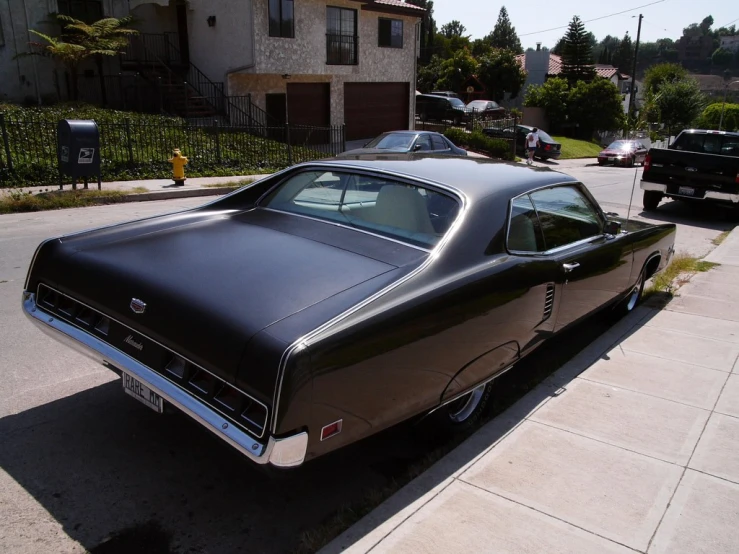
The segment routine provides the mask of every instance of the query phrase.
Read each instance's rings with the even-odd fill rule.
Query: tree
[[[705,96],[701,93],[696,81],[689,78],[663,83],[654,98],[654,107],[660,122],[665,125],[671,135],[685,128],[689,128],[701,114],[705,105]]]
[[[598,60],[598,63],[611,64],[614,53],[617,52],[620,42],[619,38],[609,35],[608,35],[593,48],[593,57]]]
[[[564,51],[565,39],[566,38],[562,37],[555,43],[555,46],[551,49],[551,53],[556,54],[554,55],[562,56],[562,55]]]
[[[499,13],[498,19],[491,34],[486,38],[492,48],[499,48],[511,50],[516,54],[524,53],[521,45],[520,40],[516,33],[515,28],[511,24],[506,7],[502,6]]]
[[[730,50],[722,48],[717,48],[713,53],[711,59],[713,65],[719,67],[727,67],[733,62],[734,58],[734,53]]]
[[[486,88],[491,99],[497,102],[502,101],[506,92],[514,98],[518,95],[526,80],[526,73],[516,59],[515,53],[510,49],[494,48],[491,53],[481,58],[477,73],[477,77]]]
[[[472,41],[471,46],[471,53],[475,58],[479,59],[486,55],[490,54],[493,50],[488,41],[484,38],[482,39],[476,39]]]
[[[450,40],[453,37],[462,37],[466,31],[466,27],[458,20],[454,20],[449,23],[443,24],[440,31],[443,36]]]
[[[580,81],[571,89],[568,97],[569,119],[578,126],[578,134],[584,138],[590,139],[595,131],[611,131],[623,128],[625,122],[622,104],[622,99],[618,89],[609,79],[597,78],[589,82]]]
[[[620,73],[627,74],[631,74],[633,67],[633,59],[634,49],[632,41],[628,33],[628,31],[620,42],[618,49],[614,54],[612,63],[618,69]]]
[[[720,121],[722,124],[722,130],[727,131],[739,131],[739,103],[729,103],[718,102],[709,105],[705,108],[702,114],[698,125],[702,128],[707,129],[717,129]],[[723,120],[721,120],[721,115],[723,107]]]
[[[420,59],[421,63],[429,63],[433,53],[434,36],[436,32],[436,24],[433,15],[433,0],[407,0],[408,3],[425,9],[426,13],[421,21],[420,38]]]
[[[107,105],[107,96],[103,74],[103,57],[116,55],[124,51],[131,37],[139,32],[128,27],[135,20],[131,16],[120,18],[105,18],[89,24],[65,15],[56,15],[57,21],[63,25],[64,34],[68,36],[69,40],[83,46],[89,50],[96,52],[94,56],[97,66],[101,89],[101,96],[103,105]]]
[[[429,63],[419,69],[417,80],[417,86],[418,90],[424,93],[428,93],[436,88],[436,84],[439,80],[441,76],[442,66],[443,59],[437,55],[433,55],[430,60]]]
[[[664,84],[673,82],[685,79],[689,73],[680,65],[672,63],[662,63],[650,67],[646,72],[644,80],[644,89],[646,94],[655,94],[659,92]]]
[[[105,18],[89,24],[65,15],[55,15],[54,17],[61,26],[61,36],[55,37],[33,30],[29,31],[44,42],[33,41],[28,44],[33,48],[31,52],[18,54],[19,56],[34,55],[49,57],[57,61],[67,70],[71,83],[71,98],[76,101],[79,95],[78,78],[78,66],[86,59],[95,58],[98,64],[98,70],[101,80],[101,91],[105,103],[105,90],[102,75],[102,60],[104,56],[115,56],[121,53],[128,43],[130,37],[139,32],[127,27],[134,19],[130,17],[120,18]]]
[[[28,43],[33,49],[31,52],[19,53],[18,56],[33,55],[37,55],[51,58],[62,65],[65,69],[71,81],[71,94],[72,100],[77,100],[78,96],[78,68],[81,62],[95,55],[82,45],[71,43],[63,40],[63,37],[56,37],[50,36],[35,30],[28,31],[40,38],[43,42],[32,41]]]
[[[538,107],[544,110],[549,122],[549,128],[550,132],[557,132],[566,120],[567,116],[569,88],[566,80],[558,77],[554,77],[549,79],[541,85],[533,85],[528,87],[526,93],[524,101],[524,105],[528,107]]]
[[[461,49],[454,53],[453,56],[442,61],[440,65],[439,77],[435,88],[442,90],[459,91],[463,82],[476,73],[479,64],[467,49]]]
[[[574,16],[564,37],[564,44],[562,54],[562,75],[566,80],[572,84],[580,80],[587,81],[591,80],[596,75],[593,66],[591,39],[585,30],[584,25],[578,16]]]

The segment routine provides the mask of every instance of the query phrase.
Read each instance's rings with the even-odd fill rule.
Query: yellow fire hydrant
[[[167,161],[173,165],[173,179],[176,186],[184,186],[184,182],[186,179],[184,170],[184,166],[188,163],[188,157],[183,156],[179,148],[174,148],[172,158]]]

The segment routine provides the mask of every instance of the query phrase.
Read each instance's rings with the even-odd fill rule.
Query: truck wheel
[[[643,200],[643,206],[646,211],[652,211],[656,210],[663,196],[659,191],[644,191]]]

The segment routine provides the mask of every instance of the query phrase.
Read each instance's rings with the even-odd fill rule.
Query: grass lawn
[[[600,145],[596,143],[582,140],[578,140],[560,136],[552,136],[553,139],[561,144],[561,153],[560,159],[595,158],[602,149]]]

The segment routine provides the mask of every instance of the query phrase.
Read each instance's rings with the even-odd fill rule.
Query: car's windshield
[[[355,173],[316,170],[302,172],[287,179],[270,192],[258,205],[262,207],[303,215],[334,222],[388,237],[425,248],[433,248],[450,228],[459,211],[459,203],[451,195],[421,186],[414,186],[377,176]]]
[[[467,107],[477,109],[484,109],[486,108],[488,103],[485,101],[471,101],[467,106]]]
[[[464,103],[461,99],[455,98],[449,98],[450,103],[454,106],[457,107],[463,107],[464,109],[465,105]]]
[[[389,149],[408,150],[416,135],[409,133],[387,133],[389,134],[384,134],[374,139],[365,146],[366,148]]]
[[[613,141],[606,149],[621,150],[629,150],[633,148],[633,143],[629,141]]]

